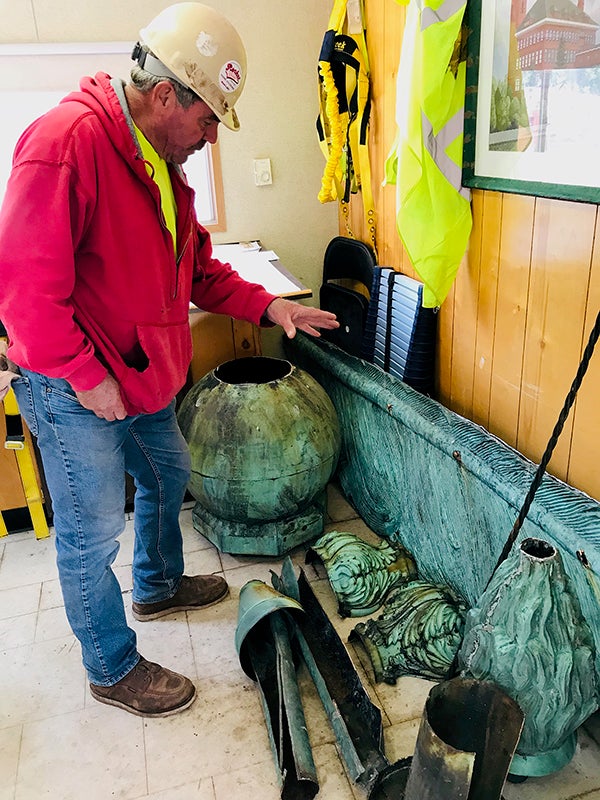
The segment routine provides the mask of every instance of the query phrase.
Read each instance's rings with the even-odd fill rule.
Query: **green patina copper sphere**
[[[185,398],[178,413],[178,422],[190,448],[192,468],[189,490],[197,501],[193,516],[196,527],[224,551],[253,554],[279,554],[322,533],[324,521],[324,492],[336,466],[340,447],[340,433],[336,412],[326,392],[308,373],[281,359],[257,357],[228,361],[209,373],[192,388]]]

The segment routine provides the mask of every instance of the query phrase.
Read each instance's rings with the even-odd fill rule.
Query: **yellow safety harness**
[[[372,193],[368,143],[370,104],[369,64],[365,36],[363,0],[335,0],[319,58],[319,91],[320,111],[317,124],[320,146],[327,161],[318,198],[322,203],[339,200],[344,216],[349,236],[354,238],[350,227],[348,205],[351,194],[361,192],[367,232],[376,253],[376,217]]]

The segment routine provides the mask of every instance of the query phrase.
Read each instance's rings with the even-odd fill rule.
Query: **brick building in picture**
[[[600,65],[600,47],[596,43],[599,24],[585,12],[585,0],[537,0],[527,12],[525,0],[513,0],[511,11],[511,30],[515,32],[512,39],[509,63],[509,78],[514,76],[513,86],[518,90],[519,72],[591,67]]]
[[[526,113],[530,123],[528,127],[534,151],[545,152],[547,145],[550,86],[553,72],[561,70],[600,66],[600,46],[597,42],[600,24],[586,12],[586,0],[536,0],[532,5],[526,0],[512,0],[511,8],[509,57],[507,81],[514,97],[525,103],[523,81],[526,74],[539,76],[536,102],[531,93],[533,86],[531,82]],[[520,130],[520,141],[525,138]],[[591,3],[587,0],[588,9]]]

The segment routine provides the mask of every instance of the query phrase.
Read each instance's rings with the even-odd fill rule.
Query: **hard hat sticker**
[[[219,87],[225,92],[230,93],[236,91],[242,80],[242,66],[236,61],[232,60],[225,63],[221,68],[219,75]]]
[[[218,52],[218,43],[210,34],[205,31],[201,31],[196,40],[196,46],[201,55],[208,57],[212,57]]]

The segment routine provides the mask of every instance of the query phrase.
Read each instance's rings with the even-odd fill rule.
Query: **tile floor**
[[[193,529],[190,504],[181,513],[185,539],[187,572],[223,572],[231,587],[230,598],[216,606],[199,612],[180,613],[148,623],[131,622],[138,634],[140,651],[147,657],[188,675],[196,682],[199,698],[187,712],[160,720],[146,720],[95,702],[89,694],[78,647],[65,618],[55,567],[53,538],[37,541],[31,532],[12,534],[0,541],[0,800],[138,800],[225,800],[253,798],[276,800],[280,797],[257,688],[241,670],[234,645],[239,591],[248,580],[256,578],[270,582],[270,568],[280,573],[280,560],[222,555]],[[365,653],[348,646],[357,669],[374,703],[382,709],[386,755],[390,762],[412,754],[424,704],[432,683],[414,678],[401,678],[396,685],[374,684]],[[580,732],[577,753],[569,765],[553,776],[504,787],[504,800],[600,800],[600,727],[594,721]],[[301,686],[322,800],[358,800],[366,795],[349,781],[336,751],[335,739],[311,681],[301,675]],[[306,575],[344,641],[357,620],[340,620],[324,569],[304,565],[303,549],[292,554],[294,562],[305,569]],[[334,487],[330,487],[329,529],[351,531],[372,540],[373,535]],[[132,522],[127,522],[116,567],[129,615],[131,602]]]

